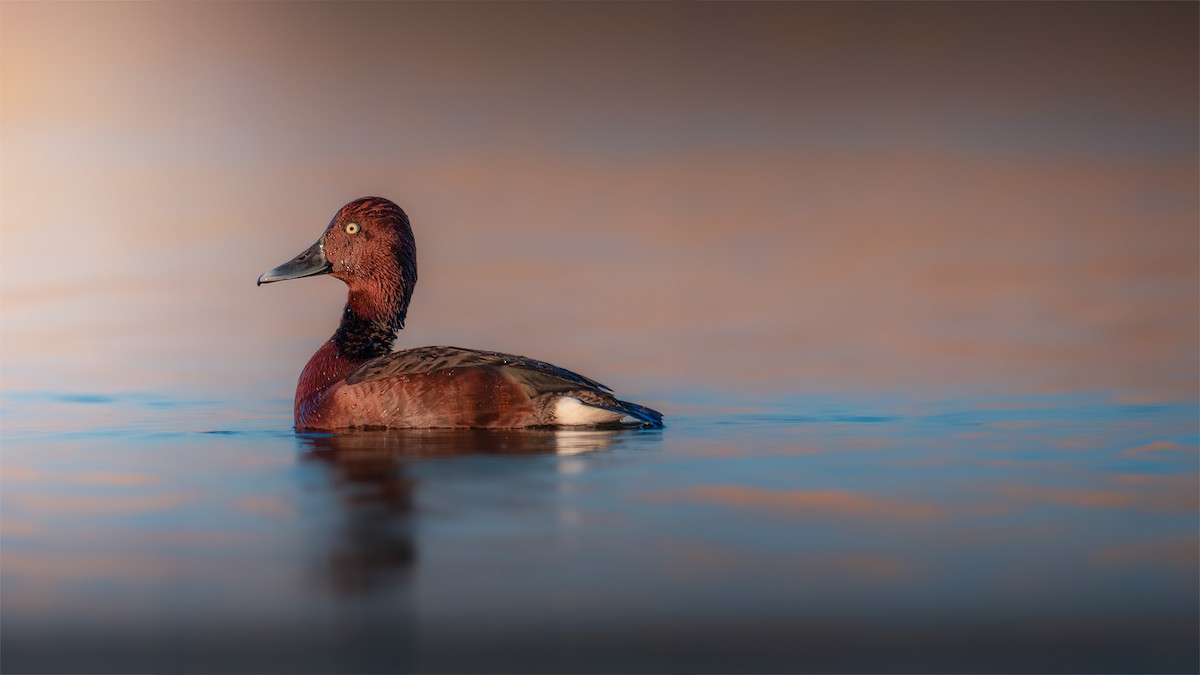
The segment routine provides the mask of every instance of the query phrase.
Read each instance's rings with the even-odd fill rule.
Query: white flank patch
[[[589,425],[614,422],[622,418],[624,414],[590,406],[583,404],[580,400],[573,397],[564,396],[557,399],[555,406],[555,420],[556,424],[568,426],[577,425]]]

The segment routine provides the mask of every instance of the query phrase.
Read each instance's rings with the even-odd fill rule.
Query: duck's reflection
[[[305,458],[326,472],[339,512],[331,551],[322,559],[320,576],[335,592],[349,594],[371,593],[405,578],[416,564],[415,510],[417,483],[411,465],[430,458],[480,454],[531,455],[574,455],[607,449],[624,435],[638,431],[589,429],[585,430],[387,430],[298,436]]]
[[[418,430],[393,430],[361,431],[337,434],[310,434],[299,437],[312,457],[338,464],[363,461],[377,461],[383,458],[400,461],[431,457],[479,454],[552,454],[569,455],[605,449],[624,434],[638,434],[637,430],[599,429],[559,430],[555,429],[505,430],[463,429],[422,429]]]

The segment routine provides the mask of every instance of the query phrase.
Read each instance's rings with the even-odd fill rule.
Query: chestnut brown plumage
[[[398,205],[382,197],[363,197],[340,208],[316,243],[292,260],[258,277],[259,284],[330,273],[348,284],[348,297],[338,329],[305,365],[297,386],[294,410],[296,429],[473,427],[478,428],[514,428],[538,426],[629,424],[660,428],[663,416],[654,410],[615,398],[604,385],[558,366],[520,356],[454,347],[427,347],[391,352],[396,332],[403,327],[417,277],[415,242],[407,215]]]

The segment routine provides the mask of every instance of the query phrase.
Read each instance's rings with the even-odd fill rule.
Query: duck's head
[[[345,282],[349,288],[348,308],[369,321],[390,323],[397,328],[403,327],[404,319],[417,277],[414,239],[407,215],[401,208],[390,200],[378,197],[364,197],[348,203],[337,212],[320,238],[310,247],[291,260],[261,275],[256,283],[260,284],[325,274],[329,274]]]

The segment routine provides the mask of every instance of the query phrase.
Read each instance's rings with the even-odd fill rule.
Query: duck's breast
[[[298,427],[309,429],[334,429],[358,427],[420,428],[456,427],[469,428],[513,428],[533,425],[533,405],[522,386],[496,367],[473,366],[418,373],[400,373],[348,384],[344,380],[332,386],[312,412],[298,422]]]

